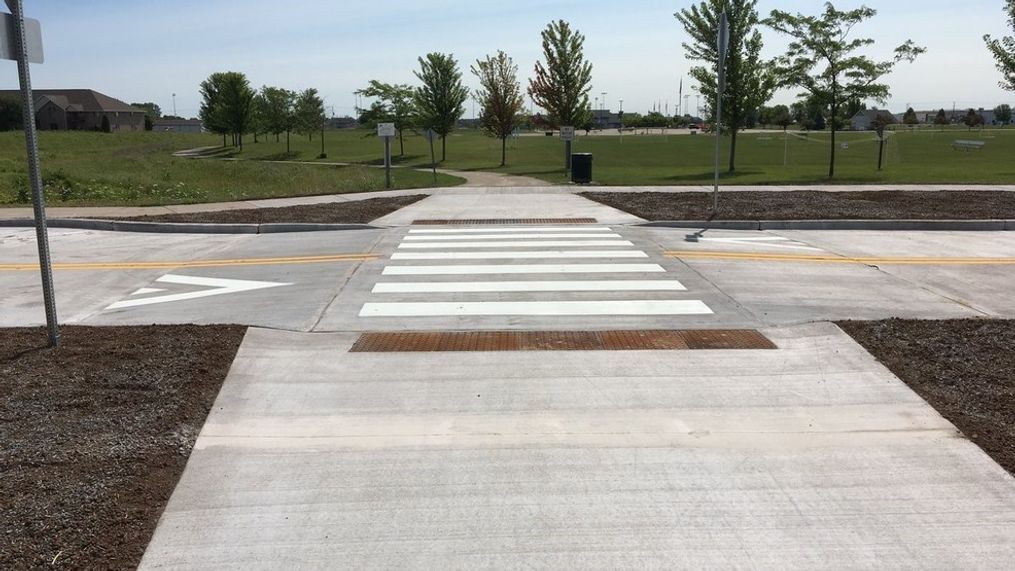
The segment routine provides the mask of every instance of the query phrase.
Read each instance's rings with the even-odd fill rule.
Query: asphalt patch
[[[851,336],[1011,474],[1015,475],[1015,350],[1015,320],[943,320],[933,321],[892,319],[881,321],[856,321],[838,322],[839,326]]]
[[[734,220],[990,220],[1015,219],[1015,192],[993,191],[856,191],[840,192],[818,191],[731,191],[721,193],[719,212],[712,217],[712,194],[703,192],[653,192],[631,193],[593,192],[581,193],[584,197],[651,221]]]
[[[146,326],[142,327],[63,327],[61,347],[47,350],[44,328],[0,329],[0,479],[0,523],[4,545],[0,552],[0,569],[63,567],[83,569],[134,569],[140,561],[161,514],[185,466],[194,443],[247,330],[240,326]]]
[[[274,208],[259,208],[155,215],[132,217],[103,218],[109,220],[162,223],[251,224],[301,223],[322,224],[365,224],[426,198],[429,195],[412,195],[341,202],[302,205]]]

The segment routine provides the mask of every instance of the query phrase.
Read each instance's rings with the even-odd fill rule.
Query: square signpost
[[[575,127],[571,126],[562,126],[560,129],[560,138],[565,144],[565,177],[569,176],[571,169],[571,159],[572,143],[575,137]]]
[[[40,23],[36,20],[24,18],[22,0],[5,0],[12,14],[0,13],[0,59],[12,59],[17,61],[22,97],[23,125],[26,141],[29,179],[32,190],[32,198],[49,341],[51,347],[59,346],[59,332],[53,283],[43,189],[40,167],[34,107],[31,85],[29,63],[44,63]]]
[[[727,58],[729,43],[729,25],[727,13],[724,9],[721,15],[717,40],[718,59],[717,68],[717,96],[716,107],[713,124],[716,139],[715,152],[715,174],[713,204],[713,215],[718,215],[720,164],[722,108],[722,100],[725,88],[726,78],[725,62]]]
[[[394,123],[379,123],[377,126],[377,134],[384,139],[384,155],[385,177],[385,188],[390,189],[392,185],[391,182],[391,165],[392,161],[391,154],[391,140],[395,137],[396,131]]]

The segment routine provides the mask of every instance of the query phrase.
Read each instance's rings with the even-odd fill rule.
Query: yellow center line
[[[97,262],[57,263],[53,265],[53,270],[119,270],[172,269],[280,265],[314,264],[320,263],[360,261],[367,261],[379,259],[380,255],[370,254],[335,254],[331,255],[261,258],[206,260],[179,261],[127,262]],[[27,271],[40,269],[38,264],[0,263],[0,271]]]
[[[870,265],[1015,265],[1015,257],[855,257],[828,255],[786,254],[776,254],[741,252],[696,251],[669,251],[664,254],[670,258],[687,259],[701,259],[762,262],[770,261],[810,263],[852,263]]]

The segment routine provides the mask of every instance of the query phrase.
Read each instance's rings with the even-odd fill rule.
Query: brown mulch
[[[1015,219],[1015,192],[991,191],[860,191],[838,192],[814,191],[729,191],[721,193],[718,220],[879,220],[912,219],[930,220],[941,219],[964,220]],[[703,192],[641,193],[586,192],[582,196],[652,221],[681,221],[708,220],[711,216],[712,194]]]
[[[238,326],[67,327],[62,328],[62,347],[46,350],[46,332],[39,328],[0,329],[0,524],[1,528],[0,569],[56,567],[83,569],[134,569],[139,562],[163,510],[181,474],[194,443],[240,345],[246,328]]]
[[[288,207],[247,209],[172,214],[117,218],[114,220],[146,222],[185,223],[242,224],[299,223],[328,224],[365,224],[428,197],[428,195],[411,195],[394,197],[376,198],[357,201],[292,206]]]
[[[881,321],[850,321],[837,323],[841,327],[1004,468],[1015,476],[1015,350],[1015,320],[951,320],[929,321],[892,319]]]

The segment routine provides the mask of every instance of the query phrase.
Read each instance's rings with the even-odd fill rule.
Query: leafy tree
[[[19,130],[23,128],[23,107],[20,100],[14,97],[0,97],[0,131]]]
[[[153,102],[148,102],[144,103],[130,103],[130,106],[145,110],[145,115],[144,126],[146,131],[150,131],[153,130],[153,122],[157,119],[162,118],[162,114],[160,106]]]
[[[913,126],[919,124],[919,119],[914,109],[911,107],[906,110],[906,111],[903,117],[903,123],[906,125]]]
[[[821,110],[817,109],[815,111],[811,121],[811,129],[820,131],[825,130],[827,126],[825,117]]]
[[[937,114],[934,120],[934,124],[940,126],[945,126],[951,123],[949,119],[946,114],[945,110],[942,107]]]
[[[969,109],[966,115],[963,119],[963,123],[971,130],[975,127],[979,126],[983,126],[985,122],[984,117],[973,109]]]
[[[723,116],[717,121],[731,133],[729,160],[729,172],[735,172],[737,133],[746,126],[751,113],[769,100],[774,92],[776,81],[769,64],[761,59],[762,39],[758,26],[759,16],[756,7],[758,0],[703,0],[700,4],[683,10],[675,15],[692,39],[690,43],[683,43],[688,59],[705,63],[691,69],[690,74],[699,84],[701,94],[710,102],[715,102],[718,93],[716,72],[719,64],[717,38],[721,12],[726,9],[729,22],[729,46],[725,67],[726,87],[723,97]],[[714,116],[708,122],[715,122]]]
[[[803,126],[805,122],[809,120],[808,109],[806,103],[799,101],[792,104],[790,108],[791,116],[794,122],[798,123],[799,125]]]
[[[476,95],[482,108],[481,125],[489,134],[500,139],[502,146],[502,155],[501,166],[506,165],[506,141],[519,125],[524,103],[521,86],[517,78],[518,67],[502,50],[495,56],[488,56],[483,60],[478,60],[471,70],[478,78],[481,86]]]
[[[876,61],[856,52],[875,43],[871,38],[849,38],[853,28],[876,15],[876,10],[866,7],[845,11],[838,10],[828,1],[823,12],[820,16],[795,15],[779,10],[773,11],[765,24],[791,38],[787,53],[777,60],[777,71],[782,85],[799,87],[812,97],[819,100],[830,109],[831,118],[838,117],[841,106],[850,99],[884,101],[890,96],[889,86],[878,82],[895,68],[898,63],[915,60],[925,49],[907,41],[895,49],[893,59]],[[834,177],[836,149],[836,121],[833,119],[830,145],[829,178]]]
[[[535,103],[547,112],[546,119],[551,127],[584,125],[591,115],[589,97],[591,86],[592,65],[585,60],[583,47],[586,37],[571,28],[570,24],[563,20],[549,23],[541,33],[543,54],[546,64],[540,61],[535,63],[535,77],[529,81],[528,93]]]
[[[414,127],[413,120],[416,113],[414,99],[414,89],[411,85],[397,84],[388,84],[375,80],[371,80],[368,87],[357,91],[356,93],[364,96],[377,98],[384,113],[376,115],[372,118],[379,119],[373,122],[370,127],[376,127],[376,123],[385,122],[394,123],[399,135],[400,155],[404,155],[404,131]]]
[[[200,117],[206,129],[214,133],[223,135],[223,146],[226,146],[226,134],[232,134],[234,145],[239,144],[242,151],[242,134],[249,129],[251,120],[254,94],[244,74],[236,72],[218,72],[213,74],[201,84],[202,103],[200,111]]]
[[[666,116],[657,111],[652,111],[640,119],[638,126],[644,128],[663,128],[668,127],[670,123]]]
[[[287,134],[287,155],[290,151],[289,134],[295,127],[296,122],[295,109],[296,94],[292,91],[276,87],[263,86],[257,97],[257,106],[258,121],[264,132],[274,134],[277,142],[283,132]]]
[[[995,120],[1002,125],[1011,124],[1013,115],[1011,106],[1007,104],[1001,104],[994,109]]]
[[[780,126],[786,131],[793,122],[789,107],[780,104],[771,108],[770,120],[770,124]]]
[[[296,94],[294,106],[294,130],[301,134],[308,135],[309,140],[313,140],[313,134],[322,128],[325,118],[324,103],[315,88],[309,88]]]
[[[988,34],[983,37],[989,50],[995,58],[997,67],[1004,77],[999,84],[1004,89],[1015,91],[1015,37],[1009,36],[995,39]],[[1007,0],[1004,8],[1007,13],[1009,26],[1015,31],[1015,0]]]
[[[435,53],[419,58],[420,70],[413,73],[423,85],[414,92],[414,103],[416,107],[419,127],[431,130],[442,139],[442,161],[446,160],[446,138],[454,129],[458,121],[465,113],[464,104],[469,95],[469,91],[462,83],[462,75],[452,54]]]

